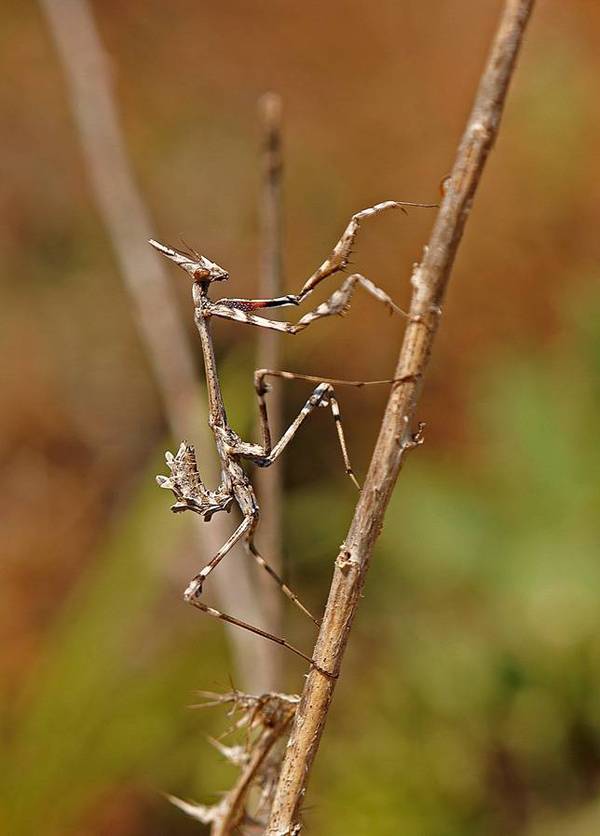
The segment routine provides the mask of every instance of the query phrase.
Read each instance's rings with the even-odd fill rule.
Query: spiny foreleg
[[[398,313],[408,316],[392,299],[389,295],[362,274],[356,273],[347,277],[342,284],[328,299],[306,314],[297,323],[273,320],[249,313],[252,308],[242,307],[237,304],[243,300],[231,300],[223,299],[211,306],[210,311],[211,315],[233,320],[246,324],[290,334],[298,334],[320,318],[337,315],[342,316],[349,310],[353,295],[358,285],[387,307],[390,313]]]
[[[398,208],[406,214],[406,207],[437,208],[438,204],[430,204],[389,200],[373,205],[354,214],[332,252],[304,284],[299,293],[266,299],[223,298],[215,306],[214,314],[258,325],[267,321],[251,316],[252,312],[266,308],[299,305],[326,278],[347,268],[358,231],[363,220],[388,210]],[[286,331],[285,323],[277,323],[270,321],[271,325],[264,325],[275,330]],[[384,293],[386,303],[393,304]],[[231,311],[233,315],[224,313],[225,309]],[[377,288],[377,293],[383,293]],[[247,320],[243,315],[248,315]]]
[[[406,214],[406,207],[429,208],[437,208],[437,204],[429,204],[387,200],[355,213],[351,218],[341,237],[328,257],[305,283],[298,295],[300,301],[304,299],[321,281],[337,272],[345,269],[349,261],[357,234],[362,221],[379,214],[390,209],[398,208]]]
[[[407,313],[400,308],[383,290],[361,274],[355,273],[346,278],[339,289],[333,292],[329,298],[314,309],[303,316],[297,324],[291,326],[290,333],[298,333],[320,318],[337,315],[342,316],[346,314],[350,307],[352,297],[357,286],[360,286],[380,302],[386,306],[390,313],[399,313],[407,317]]]

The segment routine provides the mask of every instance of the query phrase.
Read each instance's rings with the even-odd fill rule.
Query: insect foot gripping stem
[[[171,506],[171,510],[176,513],[190,510],[202,516],[206,522],[209,522],[213,514],[220,511],[229,511],[234,497],[221,487],[214,491],[207,490],[198,472],[194,447],[186,442],[182,442],[176,455],[169,452],[165,454],[166,462],[171,472],[170,478],[159,474],[156,478],[157,484],[161,487],[172,491],[177,501]]]
[[[311,664],[314,669],[325,677],[334,681],[339,678],[339,672],[334,672],[328,671],[320,666],[311,658]]]

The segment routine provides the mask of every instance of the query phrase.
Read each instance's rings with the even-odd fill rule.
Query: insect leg
[[[361,222],[367,218],[377,215],[389,209],[399,208],[402,212],[406,213],[405,207],[409,206],[423,208],[437,208],[437,204],[424,204],[389,200],[382,202],[358,212],[353,215],[342,235],[329,256],[305,283],[297,298],[301,301],[322,281],[329,276],[344,269],[348,263]]]
[[[259,402],[259,408],[263,433],[263,438],[266,442],[263,459],[256,462],[261,466],[270,466],[281,454],[293,438],[300,427],[313,410],[319,406],[330,407],[333,414],[346,471],[356,486],[360,489],[349,460],[348,452],[341,421],[339,406],[334,394],[333,386],[328,382],[322,382],[315,388],[296,418],[284,433],[278,442],[272,448],[265,399],[267,389],[264,383],[264,376],[269,374],[269,370],[258,370],[255,374],[255,385]],[[293,378],[292,373],[275,373],[282,377]]]
[[[208,615],[239,627],[277,644],[289,650],[312,665],[317,670],[324,675],[330,678],[337,678],[337,674],[325,670],[315,663],[313,659],[292,645],[284,639],[267,632],[248,623],[208,606],[197,598],[192,598],[189,602]]]
[[[263,557],[258,550],[254,542],[253,535],[253,531],[247,536],[246,545],[246,549],[256,561],[258,565],[268,573],[279,586],[282,591],[291,602],[314,622],[318,628],[321,622],[315,618],[273,568]]]
[[[234,306],[241,300],[231,300],[223,299],[211,305],[210,312],[212,316],[229,319],[248,325],[256,326],[289,334],[296,334],[303,330],[320,318],[336,315],[342,316],[349,310],[352,297],[357,286],[361,286],[376,299],[384,304],[391,313],[398,313],[408,316],[385,292],[371,281],[361,274],[356,273],[347,277],[342,284],[328,299],[306,314],[297,322],[277,321],[256,315],[243,308]]]
[[[324,384],[331,384],[351,386],[357,388],[369,386],[402,383],[415,383],[418,379],[418,375],[406,375],[396,378],[363,381],[321,377],[279,370],[259,369],[254,372],[254,386],[257,395],[264,453],[267,458],[271,455],[272,448],[271,437],[266,400],[269,387],[265,381],[266,377],[276,377],[288,380],[299,380]],[[334,418],[346,469],[352,480],[358,485],[354,477],[350,463],[342,427],[339,406],[336,398],[330,395],[329,400]],[[301,413],[292,426],[295,426],[294,434],[301,422],[306,416]],[[298,426],[294,425],[298,422]]]
[[[342,316],[346,314],[350,307],[355,288],[359,285],[375,298],[386,306],[391,313],[399,313],[407,317],[409,315],[396,305],[389,295],[367,278],[360,274],[356,273],[347,277],[339,288],[331,294],[329,298],[314,309],[305,314],[296,324],[291,326],[290,332],[294,334],[303,330],[320,318],[336,315]]]
[[[417,382],[418,375],[406,375],[396,378],[369,380],[353,380],[324,377],[280,370],[264,369],[255,370],[254,376],[256,389],[263,389],[263,394],[269,391],[268,386],[263,383],[265,377],[276,377],[288,380],[299,380],[317,383],[328,383],[338,385],[345,385],[357,388],[362,388],[367,386],[382,385],[398,383]]]
[[[252,517],[245,517],[241,524],[222,546],[217,553],[191,581],[184,593],[185,600],[193,604],[197,595],[201,595],[203,584],[206,579],[218,564],[229,552],[238,541],[245,535],[252,525]]]
[[[264,381],[265,376],[268,374],[268,370],[255,370],[254,377],[254,386],[258,402],[259,418],[264,454],[268,457],[272,448],[272,441],[267,406],[265,397],[269,390],[268,386]]]
[[[204,582],[213,570],[243,536],[247,537],[247,549],[257,562],[279,585],[288,598],[318,626],[319,622],[304,606],[297,597],[259,553],[253,542],[252,536],[257,524],[257,515],[247,515],[236,530],[207,565],[191,581],[184,593],[184,597],[186,601],[206,613],[247,629],[284,646],[301,656],[308,661],[312,661],[284,640],[226,614],[220,612],[204,604],[200,599]]]

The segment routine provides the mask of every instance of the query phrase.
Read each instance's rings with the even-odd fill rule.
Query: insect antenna
[[[186,255],[195,259],[199,260],[202,258],[200,254],[184,239],[182,233],[178,234],[178,239],[182,247],[182,252]]]

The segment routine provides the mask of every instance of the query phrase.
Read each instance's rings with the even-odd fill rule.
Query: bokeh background
[[[426,445],[407,461],[389,510],[307,801],[307,832],[324,834],[590,836],[600,832],[600,519],[599,511],[600,321],[598,206],[600,195],[599,4],[593,0],[539,0],[526,40],[497,146],[490,159],[457,262],[418,417],[427,422]],[[222,626],[183,606],[179,592],[191,569],[204,559],[189,539],[189,521],[169,515],[166,497],[152,484],[165,448],[174,446],[112,248],[92,195],[62,72],[45,19],[36,3],[5,0],[0,11],[2,279],[0,342],[3,374],[0,428],[2,499],[1,661],[2,731],[0,828],[11,836],[160,836],[203,832],[162,798],[162,791],[209,802],[233,777],[204,739],[228,724],[222,713],[190,711],[196,689],[227,690],[235,676]],[[104,2],[93,7],[107,55],[130,160],[158,237],[176,242],[178,233],[231,271],[230,294],[256,295],[259,257],[257,207],[259,184],[257,98],[267,89],[282,94],[285,112],[285,284],[295,291],[327,253],[352,212],[381,199],[436,200],[468,112],[501,4],[493,0],[268,3]],[[317,608],[323,605],[335,553],[351,516],[355,495],[343,472],[328,415],[308,423],[285,458],[285,569],[297,591]],[[392,373],[403,324],[363,297],[346,319],[320,323],[283,347],[282,367],[327,376],[378,378]],[[403,304],[409,298],[409,274],[431,227],[432,213],[383,216],[363,230],[354,263]],[[214,329],[231,421],[246,438],[253,432],[255,331],[222,322]],[[340,393],[355,469],[364,476],[386,393],[366,390]],[[170,276],[193,340],[188,281],[174,270]],[[306,648],[313,638],[309,628],[288,611],[285,632]],[[295,692],[302,687],[302,666],[288,658],[281,688]],[[291,417],[307,395],[305,386],[285,388],[285,413]]]

